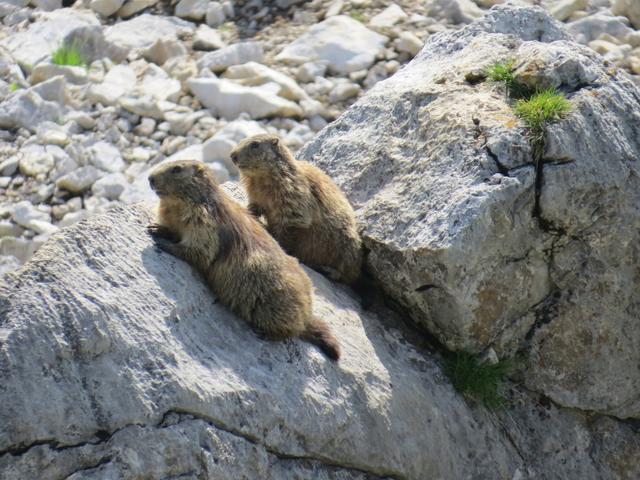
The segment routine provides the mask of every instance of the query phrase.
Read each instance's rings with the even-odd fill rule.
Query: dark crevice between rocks
[[[635,433],[640,434],[640,419],[632,418],[621,419],[614,417],[613,417],[615,420],[626,425],[630,427],[631,430]]]
[[[484,148],[487,153],[488,156],[493,160],[496,165],[498,169],[499,173],[505,176],[509,176],[509,169],[502,164],[499,159],[497,155],[492,151],[486,143],[485,142]]]
[[[480,119],[473,116],[472,120],[475,126],[474,137],[476,140],[482,138],[483,140],[482,148],[490,159],[494,162],[498,171],[501,175],[509,177],[511,173],[520,169],[533,166],[535,163],[528,163],[509,168],[501,162],[497,154],[495,154],[488,145],[488,140],[487,133],[483,131],[480,125]]]
[[[436,288],[440,288],[439,286],[432,284],[424,284],[426,285],[422,285],[414,289],[415,292],[422,292],[430,290]]]
[[[20,456],[27,452],[31,449],[36,447],[45,445],[54,450],[58,450],[57,443],[54,439],[45,439],[41,440],[35,441],[29,444],[21,443],[11,447],[1,450],[0,451],[0,458],[6,455],[16,456]],[[68,448],[73,448],[77,446],[82,446],[82,444],[74,445]]]
[[[557,314],[557,309],[558,303],[563,293],[553,280],[551,275],[554,259],[554,251],[559,238],[554,237],[550,247],[544,251],[547,268],[548,281],[550,286],[549,290],[543,299],[529,308],[528,311],[533,313],[535,318],[534,322],[526,333],[518,350],[518,354],[522,354],[530,345],[532,339],[536,331],[541,327],[550,323]]]
[[[535,318],[535,320],[533,324],[527,332],[524,337],[527,342],[531,341],[536,331],[541,327],[550,323],[557,313],[557,304],[562,295],[559,289],[555,286],[553,286],[545,298],[537,304],[532,307]]]
[[[523,255],[516,257],[507,258],[504,262],[508,264],[517,263],[524,261],[528,259],[531,252],[532,252],[533,248],[529,248]]]
[[[341,464],[324,457],[289,454],[278,450],[261,442],[256,436],[243,432],[225,425],[218,420],[197,413],[182,409],[169,409],[162,417],[160,421],[155,427],[166,428],[176,424],[181,423],[186,420],[199,420],[216,429],[222,431],[260,447],[270,454],[282,460],[292,460],[316,463],[329,468],[335,468],[354,472],[364,474],[373,479],[381,479],[386,478],[394,480],[407,480],[405,477],[396,472],[375,472],[356,466],[348,464]],[[178,416],[178,422],[172,422],[169,421],[171,416]]]
[[[541,151],[537,152],[534,146],[534,153],[536,156],[534,163],[536,169],[535,184],[535,196],[534,207],[532,212],[532,216],[537,222],[538,226],[544,233],[558,237],[567,236],[567,230],[555,224],[544,217],[540,203],[542,192],[542,188],[544,184],[544,167],[567,165],[575,162],[575,159],[560,159],[546,160],[542,158],[545,146],[543,139],[540,147]]]
[[[393,319],[381,312],[377,317],[380,322],[386,329],[399,331],[402,335],[402,338],[414,349],[426,357],[434,357],[441,358],[451,353],[437,337],[427,329],[416,322],[410,314],[407,308],[389,295],[384,292],[383,297],[384,307],[395,314]],[[410,294],[415,293],[424,293],[442,287],[435,285],[427,284],[408,291]]]
[[[543,231],[548,233],[549,226],[546,221],[542,216],[540,204],[540,200],[543,181],[543,163],[542,158],[545,148],[544,135],[535,135],[532,141],[533,153],[533,163],[535,166],[535,194],[534,205],[532,214],[533,218],[537,220],[538,225]]]
[[[387,471],[379,472],[370,471],[365,468],[348,464],[341,464],[328,458],[312,456],[288,454],[261,442],[257,437],[230,427],[217,420],[198,413],[182,409],[173,408],[166,411],[155,425],[147,425],[136,423],[128,424],[111,432],[107,432],[103,430],[96,432],[93,437],[99,440],[90,440],[69,445],[62,445],[54,439],[38,440],[26,445],[21,445],[0,451],[0,458],[5,455],[19,456],[25,454],[33,448],[40,446],[46,446],[51,450],[56,452],[78,448],[89,445],[95,446],[107,443],[119,432],[127,428],[134,427],[164,429],[189,420],[196,420],[201,421],[212,427],[260,447],[270,454],[281,460],[296,461],[314,463],[327,468],[345,470],[362,474],[373,480],[379,479],[406,480],[406,477],[396,472]],[[89,466],[85,466],[71,474],[95,469],[114,460],[114,453],[104,455],[95,463]]]
[[[183,478],[187,478],[191,479],[197,476],[199,472],[195,470],[189,470],[189,471],[175,475],[171,475],[167,477],[163,477],[163,478],[158,480],[177,480]]]
[[[107,455],[99,460],[95,463],[91,465],[84,467],[74,471],[70,474],[65,477],[65,480],[76,474],[80,472],[86,472],[99,469],[102,466],[109,463],[113,460],[113,455]]]
[[[137,423],[131,424],[127,424],[111,432],[100,430],[95,433],[91,439],[84,441],[71,444],[65,444],[53,439],[45,439],[37,440],[27,444],[23,442],[13,446],[0,450],[0,458],[6,455],[16,456],[20,456],[26,453],[33,448],[40,446],[47,446],[50,450],[58,452],[90,445],[94,446],[106,443],[117,433],[127,428],[134,426],[145,426]]]
[[[574,414],[580,415],[584,423],[585,428],[592,434],[592,427],[598,419],[605,418],[630,428],[635,433],[640,433],[640,419],[628,418],[624,419],[595,410],[585,409],[560,404],[544,393],[527,387],[520,381],[518,389],[530,396],[534,404],[548,411],[554,408],[559,411],[564,412],[570,412]]]
[[[565,158],[547,159],[543,159],[543,165],[546,166],[559,166],[571,164],[577,162],[573,159],[568,157],[563,157]]]
[[[474,86],[483,82],[487,79],[487,75],[485,70],[473,70],[466,73],[463,79],[470,85]]]
[[[545,233],[556,236],[562,236],[566,235],[566,231],[562,227],[558,227],[544,217],[542,211],[540,203],[542,192],[542,188],[544,184],[544,167],[548,163],[543,158],[546,146],[544,132],[539,132],[535,133],[531,132],[531,138],[533,153],[533,165],[535,166],[534,201],[534,206],[532,212],[532,216],[535,220],[539,228]],[[572,160],[561,160],[557,161],[553,160],[549,165],[554,165],[567,164],[572,162]]]
[[[482,129],[480,125],[480,119],[474,116],[472,120],[475,127],[474,136],[475,140],[482,138],[483,140],[482,148],[483,148],[489,158],[493,160],[497,168],[499,173],[505,176],[509,176],[509,169],[502,164],[499,159],[497,155],[490,149],[487,143],[487,134]]]
[[[402,334],[402,338],[418,352],[427,357],[440,354],[447,351],[443,344],[429,331],[414,321],[407,308],[385,291],[383,284],[376,279],[375,272],[370,269],[368,258],[371,250],[367,244],[363,241],[364,263],[363,271],[366,278],[364,285],[372,291],[362,295],[361,288],[356,288],[356,292],[360,295],[362,302],[362,308],[366,311],[374,314],[381,325],[388,330],[397,330]],[[415,293],[423,293],[440,287],[434,284],[424,284],[408,290],[407,295]],[[393,319],[388,315],[388,311],[394,313]],[[378,248],[388,248],[379,243]]]
[[[568,95],[576,93],[584,89],[596,89],[602,86],[602,84],[598,83],[580,82],[576,84],[572,84],[564,82],[557,87],[559,91],[565,92]]]
[[[517,172],[518,171],[525,168],[530,168],[535,167],[535,164],[533,163],[524,163],[524,164],[513,167],[509,169],[509,173]]]

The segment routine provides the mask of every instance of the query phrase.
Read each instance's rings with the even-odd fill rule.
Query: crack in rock
[[[107,455],[95,463],[89,466],[84,467],[74,471],[65,477],[65,480],[80,472],[86,472],[97,469],[106,464],[110,463],[115,458],[111,455]]]
[[[145,425],[138,423],[131,423],[123,426],[111,432],[100,430],[93,435],[98,440],[88,440],[72,444],[63,444],[54,439],[44,439],[36,440],[28,444],[23,443],[0,450],[0,459],[6,455],[17,456],[23,455],[33,448],[40,446],[47,446],[53,451],[62,451],[85,446],[90,445],[94,446],[106,443],[116,434],[121,431],[134,426],[144,427]]]
[[[214,428],[220,430],[258,446],[263,448],[266,452],[276,457],[281,460],[286,460],[307,461],[316,463],[329,468],[337,468],[363,474],[381,479],[400,480],[406,480],[406,477],[395,472],[378,472],[366,469],[361,466],[357,466],[348,464],[340,464],[326,457],[303,455],[288,454],[270,446],[264,444],[258,438],[254,436],[229,427],[216,420],[198,413],[180,409],[169,409],[162,417],[156,427],[165,428],[184,421],[193,419],[201,421]],[[179,420],[174,423],[168,423],[168,418],[172,415],[178,416]]]
[[[489,157],[493,160],[497,167],[499,173],[505,176],[509,176],[509,170],[505,165],[501,163],[497,155],[491,150],[489,146],[485,143],[484,148],[484,149]]]
[[[53,439],[37,440],[29,444],[12,447],[0,451],[0,460],[4,455],[19,456],[28,453],[31,449],[42,446],[46,446],[51,450],[57,452],[78,448],[89,445],[96,446],[109,443],[115,435],[129,428],[135,427],[163,429],[171,427],[189,420],[195,420],[200,421],[211,427],[229,434],[264,449],[264,451],[280,460],[310,462],[327,468],[345,470],[365,475],[369,478],[374,479],[406,480],[406,477],[396,472],[374,471],[361,466],[340,463],[326,457],[307,455],[299,455],[286,453],[261,442],[259,438],[230,427],[218,420],[198,413],[182,409],[173,408],[166,411],[157,423],[147,425],[139,423],[130,423],[111,432],[101,431],[93,435],[99,440],[89,440],[68,445],[63,445]],[[115,458],[113,454],[105,454],[97,462],[74,471],[64,478],[68,478],[78,472],[93,470],[113,461]],[[172,416],[178,417],[174,422],[171,418]],[[180,475],[187,475],[188,472]]]

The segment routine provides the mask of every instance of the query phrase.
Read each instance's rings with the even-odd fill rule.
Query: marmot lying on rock
[[[296,161],[288,149],[278,137],[271,135],[259,135],[241,141],[231,152],[231,159],[239,169],[249,197],[249,211],[258,217],[264,214],[267,229],[286,251],[307,265],[328,275],[331,279],[352,285],[360,276],[362,264],[362,243],[357,230],[354,212],[346,197],[328,176],[316,167],[306,162]]]
[[[312,315],[312,283],[296,259],[287,255],[256,219],[223,192],[216,183],[210,170],[204,163],[193,161],[179,161],[160,165],[149,176],[150,185],[160,198],[158,224],[149,226],[149,231],[160,248],[186,261],[202,273],[211,289],[228,308],[245,320],[263,337],[274,340],[298,337],[316,345],[332,360],[340,358],[340,347],[327,324]]]

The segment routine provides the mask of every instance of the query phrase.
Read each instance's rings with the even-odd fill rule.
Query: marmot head
[[[158,166],[149,174],[149,182],[151,187],[159,197],[174,197],[188,199],[199,202],[203,201],[208,197],[207,193],[216,190],[217,186],[216,182],[211,171],[203,162],[191,160],[184,160],[165,163]]]
[[[290,164],[290,153],[279,137],[274,135],[262,134],[242,140],[232,151],[230,155],[233,162],[243,173],[250,174],[253,172],[264,172],[279,171]]]

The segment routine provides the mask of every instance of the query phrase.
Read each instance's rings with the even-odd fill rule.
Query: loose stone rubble
[[[343,2],[339,0],[316,0],[309,2],[277,2],[272,7],[260,1],[206,2],[183,0],[170,7],[153,0],[82,0],[63,8],[60,2],[0,1],[0,18],[4,23],[0,36],[0,220],[13,225],[14,204],[27,200],[36,208],[58,212],[47,220],[52,226],[82,218],[129,201],[151,197],[143,179],[152,166],[189,147],[205,144],[233,121],[257,122],[259,130],[282,136],[295,151],[378,82],[390,76],[415,56],[427,38],[443,30],[457,29],[481,15],[499,1],[485,0],[370,2]],[[614,65],[640,77],[640,37],[637,2],[626,0],[542,1],[579,41],[596,50]],[[7,228],[0,240],[0,273],[13,269],[33,253],[52,229],[37,232],[29,228]],[[81,45],[88,67],[52,65],[51,54],[63,43]],[[238,175],[223,152],[204,156],[204,161],[217,163],[222,178]],[[107,155],[97,165],[90,151],[109,145],[121,152],[118,157]],[[236,133],[225,137],[225,151],[243,137]],[[53,159],[55,166],[44,172]],[[116,166],[107,165],[115,157]]]

